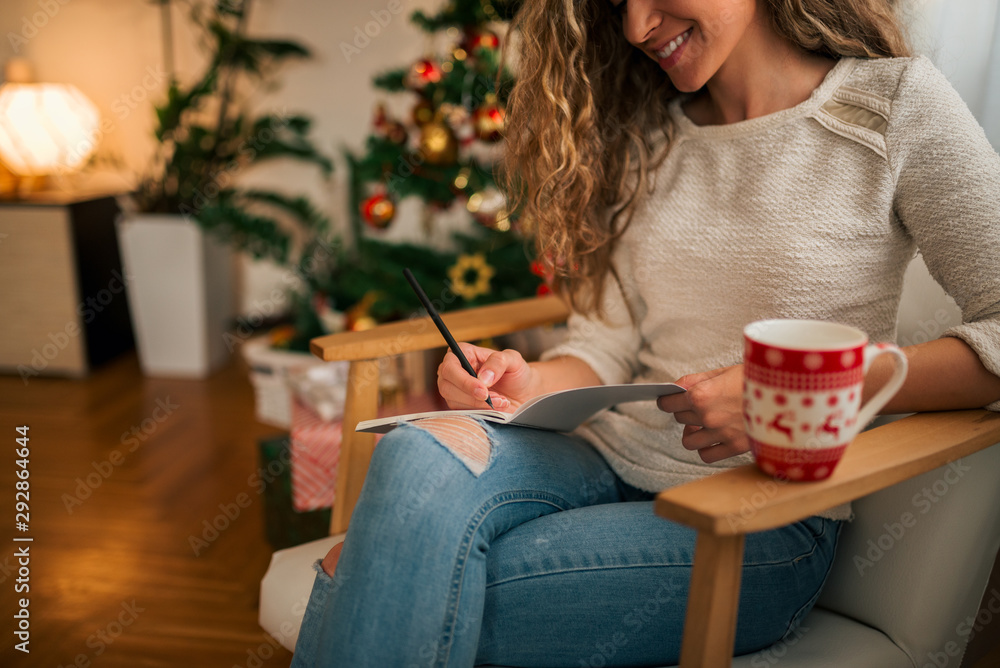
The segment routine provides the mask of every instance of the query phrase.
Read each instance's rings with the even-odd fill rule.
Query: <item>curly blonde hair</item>
[[[526,0],[511,25],[518,33],[518,80],[507,103],[505,153],[501,171],[502,184],[535,241],[537,254],[553,277],[554,286],[577,311],[594,312],[608,276],[621,283],[611,259],[616,241],[627,228],[639,203],[651,190],[651,173],[665,159],[674,132],[667,105],[678,93],[656,63],[625,40],[621,19],[608,0]],[[762,0],[777,32],[804,50],[832,58],[848,57],[877,58],[911,54],[891,0]]]

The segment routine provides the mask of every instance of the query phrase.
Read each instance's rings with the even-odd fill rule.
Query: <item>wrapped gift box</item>
[[[334,502],[337,465],[339,461],[342,432],[341,419],[325,420],[296,395],[292,400],[291,457],[293,507],[299,513],[323,508],[330,508]],[[380,409],[379,415],[389,415],[437,410],[443,407],[436,390],[408,397]]]

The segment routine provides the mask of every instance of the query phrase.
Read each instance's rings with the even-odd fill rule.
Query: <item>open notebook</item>
[[[619,384],[583,387],[559,391],[539,396],[523,404],[513,414],[489,409],[477,410],[450,410],[416,413],[381,418],[359,422],[356,428],[357,432],[387,433],[401,423],[432,417],[459,416],[463,415],[479,417],[489,421],[561,432],[571,431],[599,411],[621,403],[650,400],[661,396],[684,392],[684,388],[672,383],[646,383],[642,384]]]

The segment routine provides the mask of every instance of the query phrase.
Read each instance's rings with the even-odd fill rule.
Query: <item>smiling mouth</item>
[[[668,59],[681,45],[687,41],[693,32],[693,28],[689,28],[689,29],[672,40],[660,50],[654,51],[654,53],[658,59],[663,60]]]

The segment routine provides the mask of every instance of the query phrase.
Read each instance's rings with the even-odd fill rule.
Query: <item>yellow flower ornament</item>
[[[490,282],[495,273],[495,269],[486,263],[485,254],[477,253],[475,254],[463,254],[459,256],[456,264],[449,268],[448,275],[454,292],[465,299],[470,300],[482,295],[487,294],[491,291]]]

